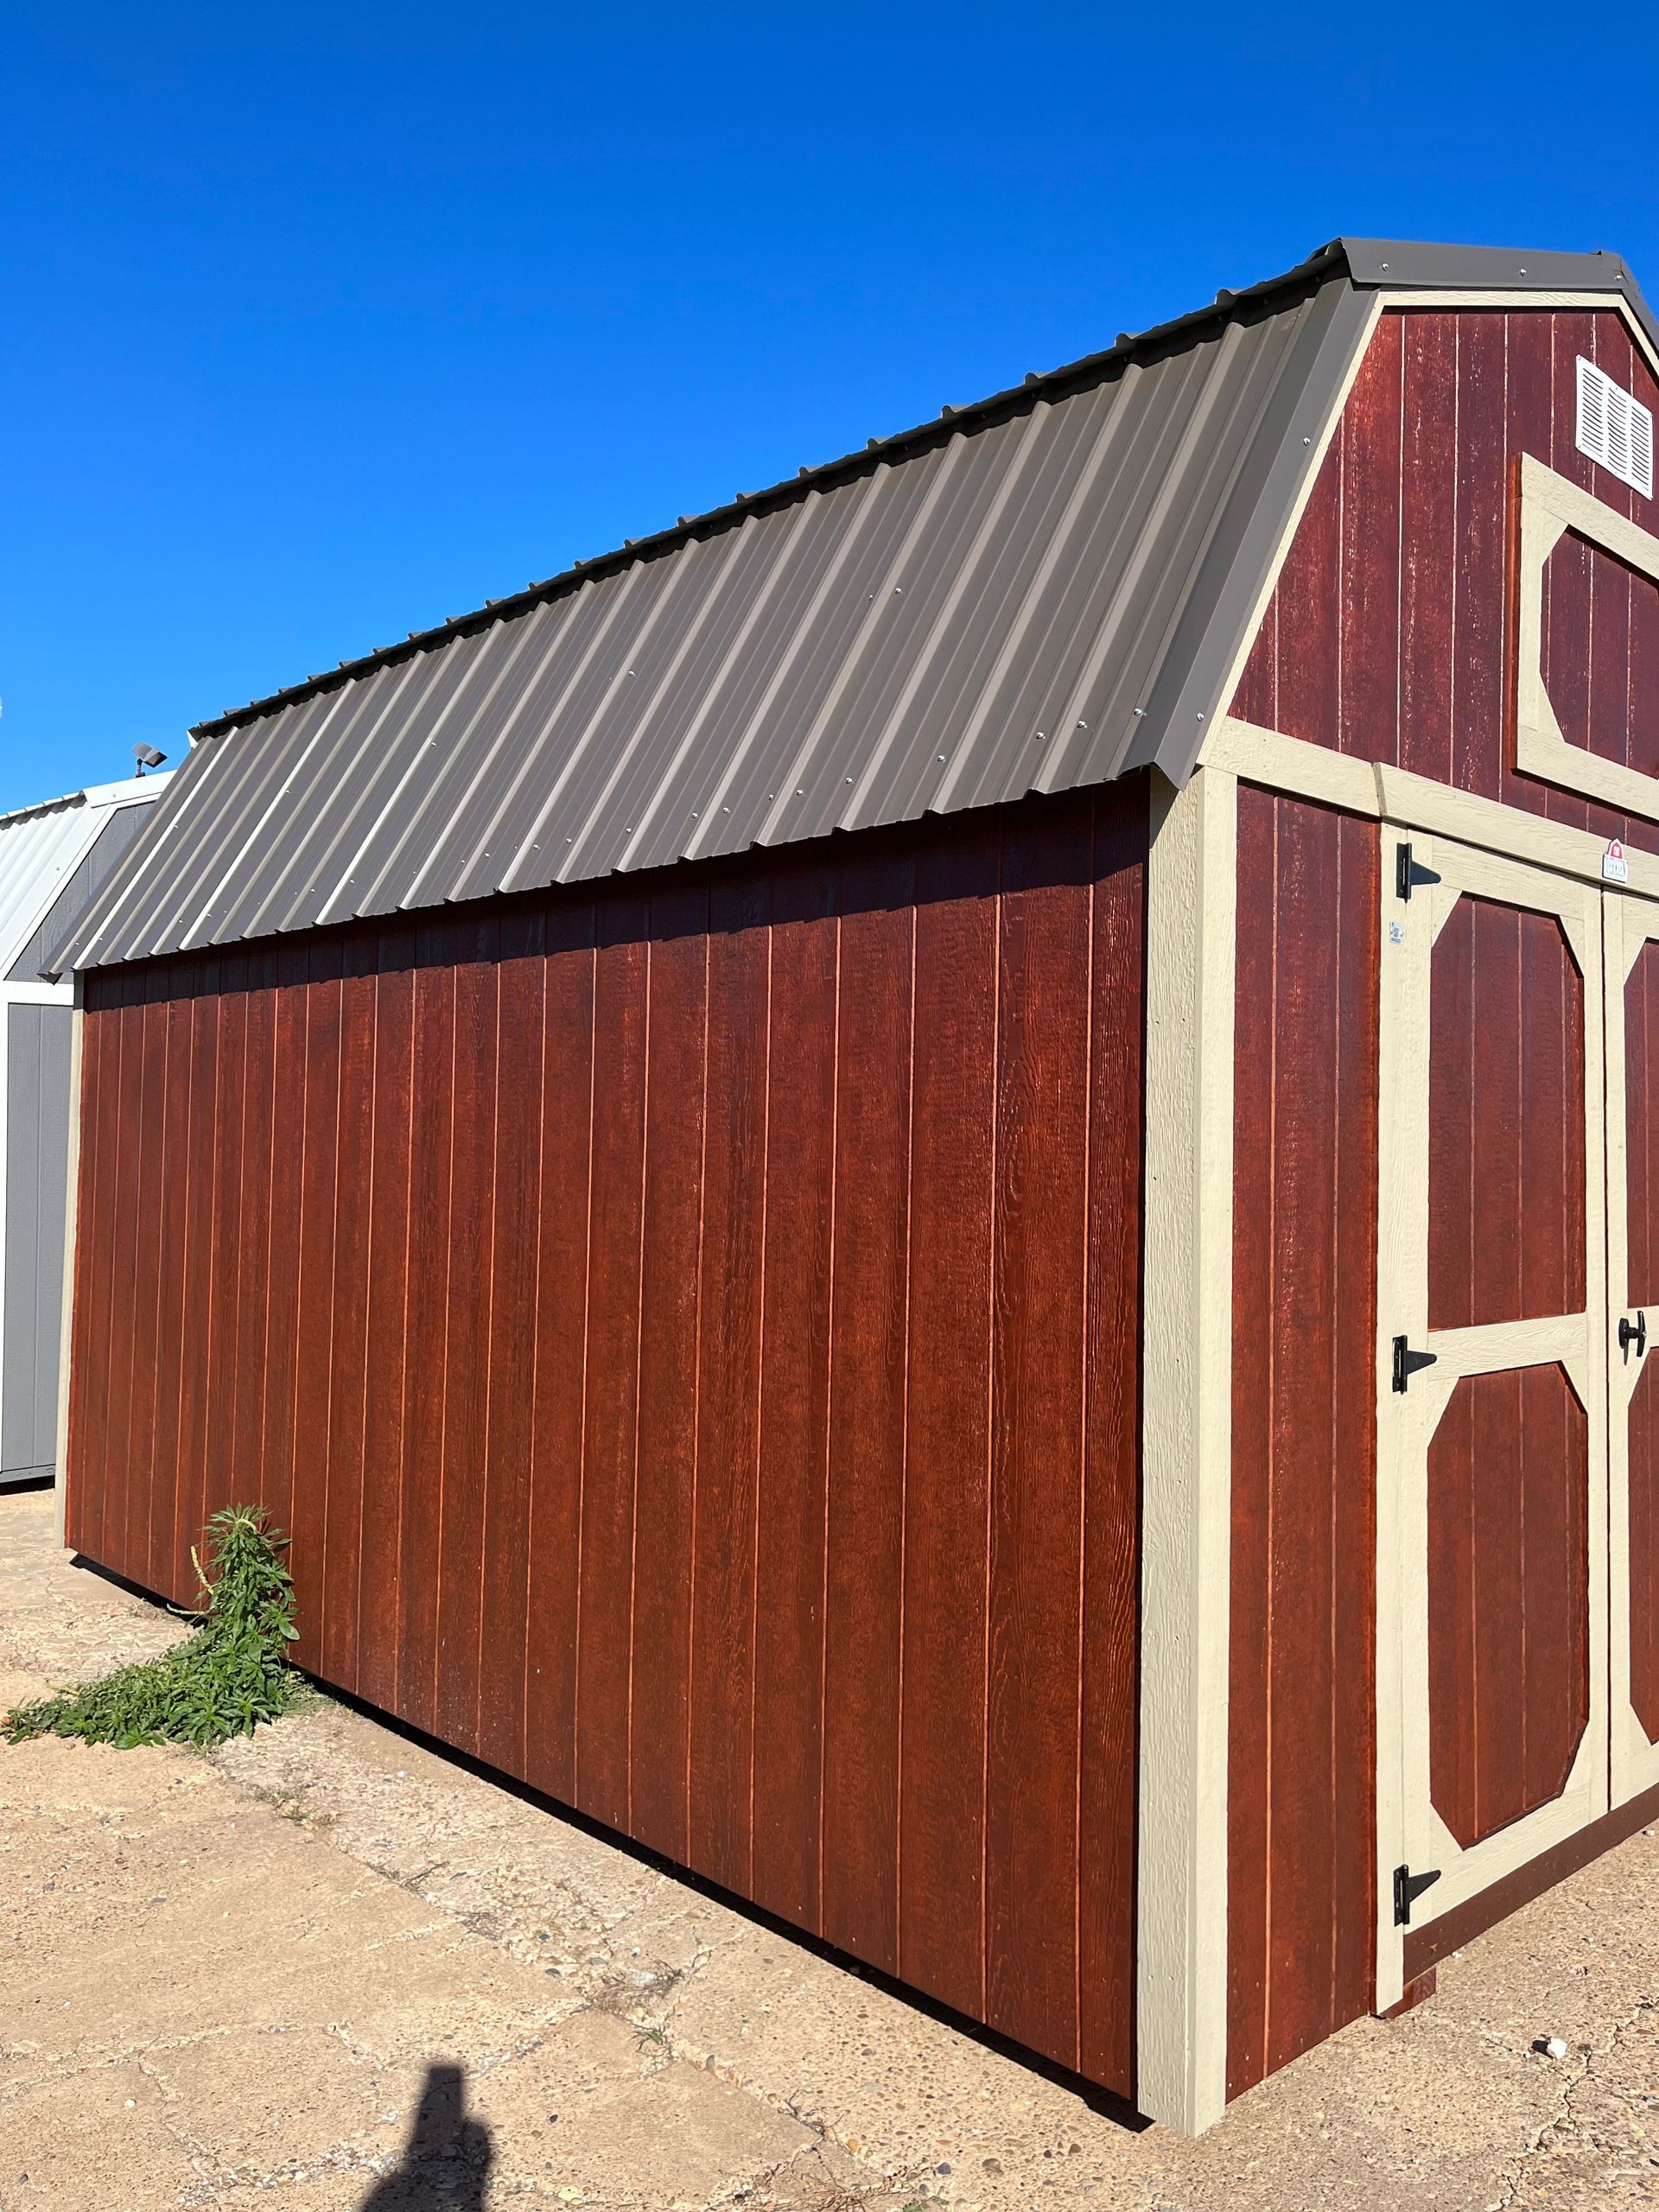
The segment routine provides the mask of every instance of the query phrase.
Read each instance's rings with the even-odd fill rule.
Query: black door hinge
[[[1438,884],[1442,879],[1437,872],[1414,861],[1412,848],[1408,842],[1400,842],[1396,849],[1396,894],[1402,900],[1409,901],[1414,886]]]
[[[1407,1390],[1410,1376],[1437,1363],[1437,1355],[1411,1351],[1406,1336],[1394,1337],[1392,1346],[1392,1388],[1394,1392],[1402,1394]]]
[[[1408,1925],[1414,1900],[1440,1878],[1440,1870],[1433,1869],[1414,1875],[1408,1865],[1400,1865],[1395,1871],[1393,1878],[1394,1897],[1394,1925],[1402,1927]]]

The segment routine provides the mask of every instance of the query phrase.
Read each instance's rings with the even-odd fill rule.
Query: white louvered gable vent
[[[1653,416],[1650,411],[1586,358],[1577,358],[1577,448],[1645,497],[1653,496]]]

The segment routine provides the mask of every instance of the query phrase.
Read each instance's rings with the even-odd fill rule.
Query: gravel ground
[[[44,1743],[0,1751],[0,2209],[282,2206],[301,2212],[421,2212],[542,2202],[620,2208],[800,2208],[800,2212],[1081,2204],[1156,2212],[1295,2212],[1295,2208],[1568,2208],[1659,2202],[1659,1839],[1638,1836],[1443,1967],[1438,1998],[1396,2023],[1359,2022],[1245,2099],[1201,2142],[1122,2127],[1068,2087],[995,2051],[588,1833],[337,1705],[323,1700],[208,1758]],[[49,1494],[0,1495],[0,1707],[165,1646],[179,1625],[57,1550]],[[1568,2044],[1560,2062],[1531,2048],[1548,2033]]]

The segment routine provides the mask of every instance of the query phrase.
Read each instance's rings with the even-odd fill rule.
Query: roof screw
[[[804,787],[798,787],[797,796],[804,796]]]
[[[1141,707],[1137,707],[1132,710],[1135,716],[1138,718],[1144,718],[1148,711]]]
[[[938,760],[942,763],[945,761],[946,756],[944,753],[939,753],[937,756]]]
[[[1195,718],[1198,722],[1201,723],[1205,719],[1202,712],[1197,714]]]
[[[1304,436],[1302,441],[1304,447],[1311,446],[1311,436]]]
[[[1385,260],[1379,264],[1381,269],[1385,270],[1389,269],[1389,262]]]
[[[691,810],[691,819],[699,819],[698,810]]]

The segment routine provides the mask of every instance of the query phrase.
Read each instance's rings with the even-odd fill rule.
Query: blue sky
[[[0,809],[127,772],[137,739],[181,757],[188,724],[703,507],[1078,354],[1289,264],[1338,231],[1622,251],[1659,296],[1659,194],[1638,96],[1659,51],[1653,10],[1615,3],[1585,16],[1592,41],[1514,9],[1080,10],[482,10],[287,5],[276,11],[102,6],[7,12],[0,95]]]

